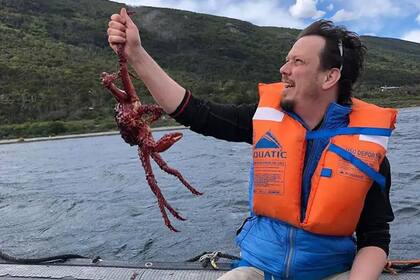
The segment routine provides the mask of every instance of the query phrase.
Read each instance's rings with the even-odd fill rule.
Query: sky
[[[354,31],[360,35],[370,35],[374,36],[396,38],[420,43],[420,0],[302,0],[210,0],[206,1],[198,0],[112,0],[116,2],[125,3],[132,6],[147,6],[171,8],[221,16],[239,19],[261,26],[272,26],[298,28],[302,29],[315,20],[322,18],[332,20],[337,24],[346,26],[349,30]]]

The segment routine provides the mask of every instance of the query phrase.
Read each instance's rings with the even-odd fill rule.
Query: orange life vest
[[[327,147],[323,152],[311,180],[311,188],[305,218],[301,222],[301,188],[306,146],[308,135],[315,132],[307,131],[300,123],[280,108],[280,102],[284,86],[281,82],[272,84],[259,84],[260,102],[253,119],[253,147],[254,179],[253,210],[255,214],[275,218],[314,233],[327,235],[346,236],[353,234],[357,225],[364,203],[365,197],[373,181],[371,174],[382,176],[378,172],[380,165],[386,153],[387,140],[394,126],[397,110],[382,108],[354,98],[348,127],[337,131],[319,131],[315,133],[330,133],[330,141]]]

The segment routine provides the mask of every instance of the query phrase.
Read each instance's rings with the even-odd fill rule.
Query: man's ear
[[[337,68],[333,68],[329,70],[325,73],[325,75],[324,80],[322,84],[322,88],[325,90],[327,90],[337,84],[341,77],[341,71]]]

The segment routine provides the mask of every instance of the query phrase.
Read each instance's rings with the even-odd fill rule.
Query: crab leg
[[[149,114],[150,116],[149,122],[152,123],[159,119],[163,114],[164,112],[162,108],[158,105],[152,105],[146,104],[148,105],[142,105],[138,110],[138,114],[141,115],[145,114]]]
[[[120,102],[126,99],[126,95],[125,91],[121,90],[112,82],[118,78],[117,75],[113,74],[109,74],[105,72],[104,71],[101,75],[101,78],[103,86],[105,86],[112,94],[116,98],[117,102]]]
[[[127,94],[130,101],[138,101],[140,102],[135,90],[134,86],[132,82],[129,74],[127,60],[123,53],[123,51],[124,45],[119,44],[117,51],[119,61],[120,71],[119,73],[122,80],[123,86]]]
[[[180,216],[178,212],[169,205],[166,200],[163,196],[158,186],[155,178],[153,174],[150,162],[150,154],[143,151],[139,148],[139,155],[144,169],[146,173],[146,178],[149,185],[152,191],[158,199],[158,205],[160,210],[166,226],[171,230],[175,232],[179,232],[172,225],[165,210],[166,207],[172,215],[177,219],[182,220],[186,219]]]
[[[182,138],[182,134],[178,132],[176,132],[172,133],[166,134],[162,137],[156,142],[155,143],[153,148],[154,152],[159,153],[166,151],[169,148],[179,140]]]
[[[188,188],[191,192],[192,193],[196,195],[201,195],[204,194],[198,191],[189,184],[183,177],[180,172],[175,169],[168,166],[167,164],[159,154],[155,152],[153,152],[152,151],[151,156],[161,169],[170,174],[178,178],[184,185],[184,186]]]

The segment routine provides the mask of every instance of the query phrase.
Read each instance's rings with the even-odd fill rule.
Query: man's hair
[[[367,49],[362,43],[358,34],[349,31],[344,27],[334,25],[332,21],[322,20],[318,20],[307,27],[299,34],[297,39],[310,35],[315,35],[322,36],[326,41],[325,46],[320,55],[320,67],[324,70],[335,68],[341,68],[341,77],[339,81],[339,91],[337,103],[342,104],[351,104],[351,98],[353,86],[361,74],[363,69],[364,59]],[[342,47],[340,51],[340,43]]]

